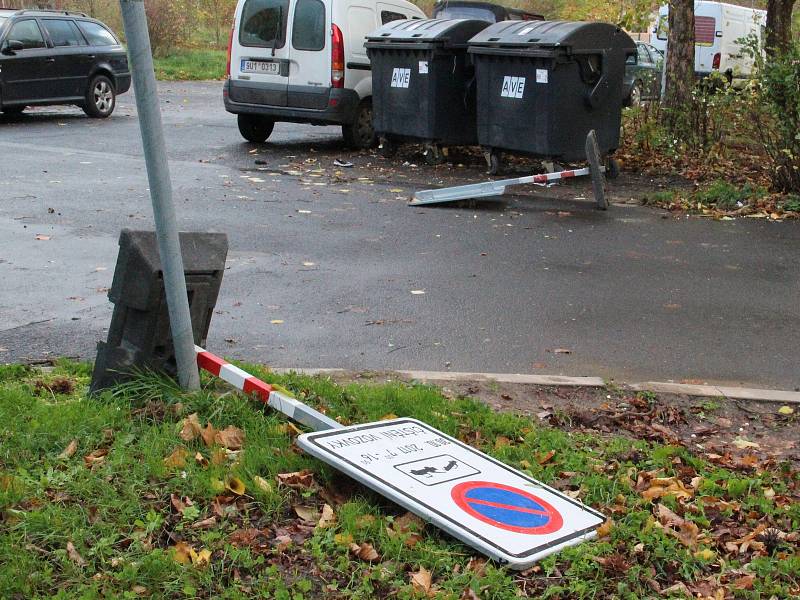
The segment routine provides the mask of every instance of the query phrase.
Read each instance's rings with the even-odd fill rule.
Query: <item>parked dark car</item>
[[[29,106],[63,104],[79,105],[89,117],[104,118],[111,115],[116,105],[116,96],[130,90],[131,79],[126,52],[115,35],[106,25],[81,13],[61,11],[0,9],[0,111],[7,114],[19,114]]]
[[[446,0],[436,2],[433,8],[432,18],[443,19],[471,19],[487,21],[492,23],[509,20],[530,20],[539,21],[544,20],[544,16],[526,11],[507,7],[489,2],[462,0]]]
[[[659,100],[661,93],[663,58],[661,52],[652,46],[643,42],[636,42],[637,50],[636,54],[628,57],[625,70],[623,99],[626,106],[639,106],[643,101]]]

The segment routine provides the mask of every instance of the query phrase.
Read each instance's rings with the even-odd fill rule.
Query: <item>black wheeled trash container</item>
[[[601,156],[606,157],[614,152],[619,146],[624,70],[627,56],[637,53],[635,43],[623,30],[611,24],[557,21],[505,21],[490,25],[470,40],[468,48],[476,69],[478,141],[485,151],[491,171],[496,171],[500,151],[511,151],[564,162],[586,159],[585,144],[590,129],[595,131]]]
[[[424,143],[426,159],[430,162],[439,162],[441,155],[441,147],[451,145],[477,145],[474,70],[467,54],[467,41],[489,25],[486,21],[463,19],[416,19],[390,22],[368,36],[366,46],[372,69],[373,115],[374,128],[381,141],[381,151],[389,155],[398,141],[409,140]]]

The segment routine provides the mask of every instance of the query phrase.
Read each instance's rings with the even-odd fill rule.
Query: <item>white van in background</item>
[[[238,0],[229,44],[228,74],[223,93],[226,111],[237,114],[239,129],[243,137],[252,142],[264,142],[271,134],[275,122],[292,122],[322,125],[341,124],[346,143],[358,149],[375,144],[371,107],[372,84],[371,69],[364,45],[366,35],[392,20],[427,17],[420,9],[406,0]]]
[[[763,49],[766,21],[766,11],[718,2],[701,0],[695,2],[695,72],[702,76],[707,75],[714,71],[727,75],[730,80],[750,78],[754,64],[753,57],[744,51],[739,41],[744,37],[755,36]],[[667,48],[668,20],[668,4],[660,8],[650,43],[664,53]]]

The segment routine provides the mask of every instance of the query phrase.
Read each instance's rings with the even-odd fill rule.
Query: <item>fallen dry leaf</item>
[[[460,600],[480,600],[480,598],[472,588],[467,587],[464,591],[460,597]]]
[[[192,548],[190,546],[190,556],[192,563],[196,566],[201,567],[205,566],[209,564],[211,555],[211,551],[205,548],[197,552]]]
[[[204,457],[202,453],[198,452],[197,452],[194,457],[197,464],[203,468],[205,468],[209,466],[209,462],[207,458]]]
[[[611,532],[613,528],[613,522],[611,519],[607,519],[603,524],[598,527],[596,531],[597,533],[597,537],[600,539],[609,537]]]
[[[778,413],[784,416],[789,416],[793,414],[794,414],[794,409],[793,409],[789,406],[782,406],[778,411]]]
[[[78,446],[78,441],[74,439],[68,445],[64,450],[58,457],[60,459],[67,459],[73,456],[77,450]]]
[[[350,546],[350,552],[360,559],[369,562],[374,562],[379,560],[380,556],[371,544],[366,542],[361,544],[352,543]]]
[[[50,236],[46,235],[38,234],[40,235],[36,235],[35,238],[38,241],[48,241],[52,238]]]
[[[295,489],[307,490],[315,487],[315,484],[313,474],[310,470],[304,470],[302,471],[280,474],[276,475],[277,484]]]
[[[190,527],[193,529],[208,529],[212,528],[216,525],[217,521],[215,516],[212,516],[205,519],[198,521],[194,522]]]
[[[202,427],[199,421],[197,413],[193,413],[185,418],[182,423],[182,429],[180,433],[181,439],[188,442],[194,440],[199,435],[202,430]]]
[[[302,505],[296,505],[292,507],[294,511],[301,520],[308,522],[313,522],[317,521],[320,517],[320,513],[313,507]]]
[[[265,493],[271,494],[273,490],[271,484],[267,480],[260,476],[253,476],[253,482],[256,488]]]
[[[245,485],[241,480],[236,477],[231,477],[226,481],[225,488],[230,491],[236,495],[243,495],[246,489]]]
[[[427,595],[430,594],[432,582],[432,573],[423,567],[418,570],[420,571],[410,573],[410,581],[415,592]]]
[[[163,461],[165,465],[170,468],[183,468],[186,464],[186,459],[189,453],[184,447],[178,447],[168,456]]]
[[[79,553],[72,542],[68,540],[66,547],[67,553],[69,560],[75,564],[80,567],[84,567],[87,563]]]
[[[685,546],[691,548],[696,547],[699,535],[699,529],[697,525],[679,516],[666,506],[659,503],[657,510],[657,515],[666,532],[680,541]]]
[[[191,548],[186,542],[180,541],[172,548],[173,552],[173,559],[177,562],[181,564],[189,564],[191,560],[190,553]]]
[[[244,441],[245,435],[243,431],[235,426],[229,426],[221,431],[216,432],[214,439],[216,443],[230,450],[238,450],[242,448]]]
[[[109,449],[98,449],[85,456],[84,455],[84,460],[85,466],[89,468],[93,468],[98,465],[102,464],[105,460],[109,452]]]
[[[204,444],[208,447],[214,446],[215,439],[218,432],[214,426],[210,423],[207,423],[206,427],[200,431],[200,435],[203,440]]]
[[[733,442],[733,445],[740,449],[755,448],[760,448],[760,444],[745,439],[741,437],[737,437]]]
[[[317,528],[326,528],[332,526],[336,521],[336,517],[333,509],[329,504],[324,504],[322,510],[320,517],[317,523]]]
[[[178,513],[182,515],[185,509],[189,506],[193,506],[194,504],[190,498],[186,497],[182,498],[174,494],[171,494],[170,499],[171,504],[176,511]]]

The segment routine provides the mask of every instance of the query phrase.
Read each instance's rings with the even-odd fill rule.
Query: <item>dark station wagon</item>
[[[64,104],[79,105],[89,117],[104,118],[111,115],[116,105],[116,96],[130,90],[131,78],[126,52],[113,32],[104,24],[81,13],[61,11],[0,9],[0,111],[6,114],[19,114],[29,106]]]

